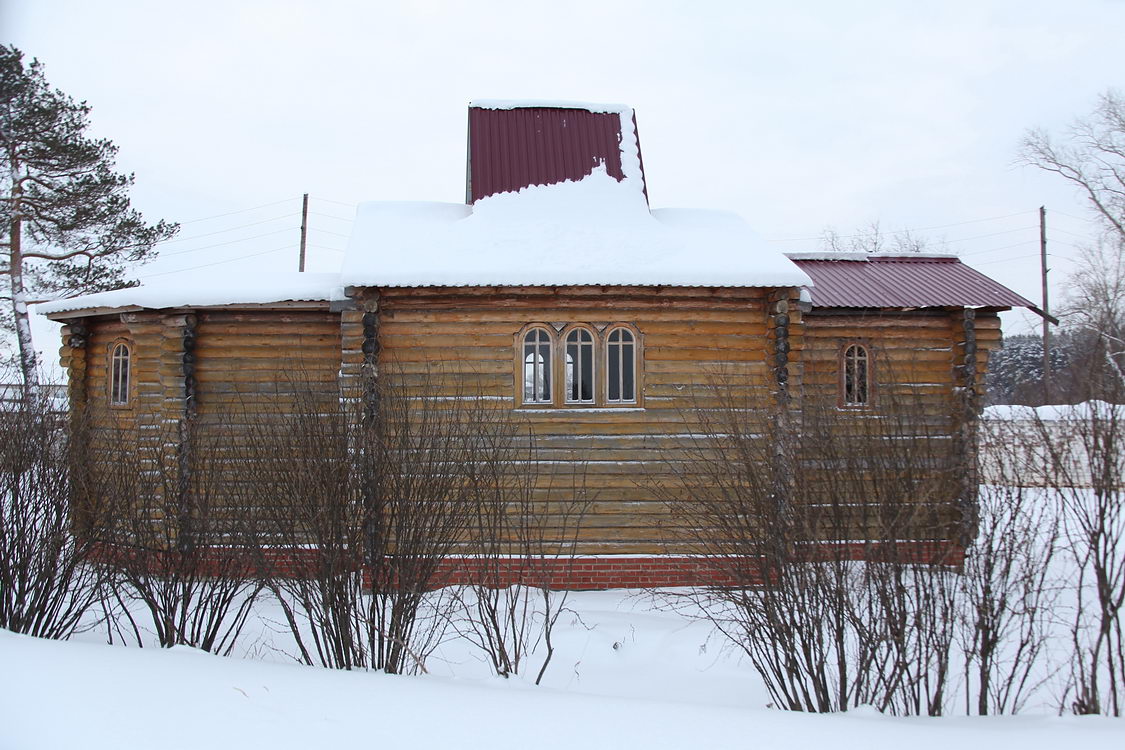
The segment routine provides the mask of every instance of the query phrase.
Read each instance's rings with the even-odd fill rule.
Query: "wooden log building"
[[[390,366],[406,381],[435,388],[434,371],[453,397],[487,399],[524,417],[536,437],[541,472],[548,475],[581,465],[592,502],[580,527],[577,564],[556,585],[585,588],[694,584],[701,576],[688,548],[677,548],[667,505],[668,451],[697,436],[695,411],[709,402],[716,376],[735,377],[766,414],[780,401],[795,414],[814,401],[862,417],[876,412],[896,394],[912,393],[931,429],[943,433],[968,468],[987,355],[1000,341],[999,311],[1033,304],[951,257],[835,254],[783,255],[759,240],[739,217],[720,212],[650,209],[635,119],[628,106],[489,101],[470,104],[466,204],[372,203],[361,205],[340,274],[274,274],[245,283],[215,279],[149,285],[44,304],[39,311],[64,324],[62,352],[72,413],[91,415],[94,433],[132,431],[138,440],[164,440],[170,425],[179,434],[241,439],[230,405],[268,397],[297,374],[327,399],[362,399],[369,377]],[[963,514],[975,495],[975,477],[966,469],[947,499],[950,509]],[[471,560],[452,560],[451,579],[471,575]]]

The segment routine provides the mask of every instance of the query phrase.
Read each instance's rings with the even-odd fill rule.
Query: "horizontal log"
[[[641,307],[616,307],[612,310],[593,306],[584,308],[569,308],[565,309],[547,308],[530,312],[513,312],[503,308],[485,309],[471,312],[460,310],[405,310],[380,313],[380,324],[418,322],[502,322],[515,325],[516,330],[530,322],[630,322],[642,327],[649,321],[682,322],[686,316],[676,310],[648,309]],[[693,311],[690,317],[695,321],[744,323],[751,322],[760,322],[762,313],[744,309],[728,310],[703,310]]]

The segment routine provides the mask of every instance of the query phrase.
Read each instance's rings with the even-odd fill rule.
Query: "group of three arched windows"
[[[569,327],[558,335],[550,326],[532,325],[522,333],[518,357],[522,383],[522,404],[532,406],[570,405],[574,406],[621,405],[637,405],[639,344],[636,332],[624,325],[609,326],[601,333],[585,325]],[[561,392],[556,386],[561,381]]]

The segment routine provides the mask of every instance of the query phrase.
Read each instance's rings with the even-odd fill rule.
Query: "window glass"
[[[610,332],[607,341],[607,402],[635,402],[635,355],[633,334],[627,329],[617,328]]]
[[[861,406],[869,403],[869,356],[866,348],[859,345],[850,345],[844,352],[844,404],[850,406]]]
[[[523,375],[524,403],[548,403],[552,402],[551,387],[551,341],[547,330],[535,328],[527,332],[524,339],[523,354],[524,370]]]
[[[594,342],[591,333],[585,329],[578,328],[571,331],[566,338],[566,399],[568,403],[592,403],[594,399]]]
[[[130,352],[128,346],[123,343],[118,343],[112,348],[110,367],[110,404],[115,405],[125,405],[129,402]]]

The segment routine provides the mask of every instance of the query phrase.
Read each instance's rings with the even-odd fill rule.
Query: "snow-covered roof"
[[[215,306],[237,304],[264,304],[291,301],[330,301],[344,298],[339,275],[320,273],[257,273],[251,278],[226,278],[208,274],[178,275],[172,278],[139,286],[42,303],[36,306],[36,311],[47,315],[81,310],[131,308],[145,308],[154,309]]]
[[[639,285],[754,287],[811,285],[811,279],[783,254],[768,247],[739,216],[726,212],[679,209],[649,209],[639,179],[616,180],[600,166],[584,179],[529,187],[480,199],[474,204],[377,202],[360,205],[342,270],[342,283],[357,286],[490,286]]]

